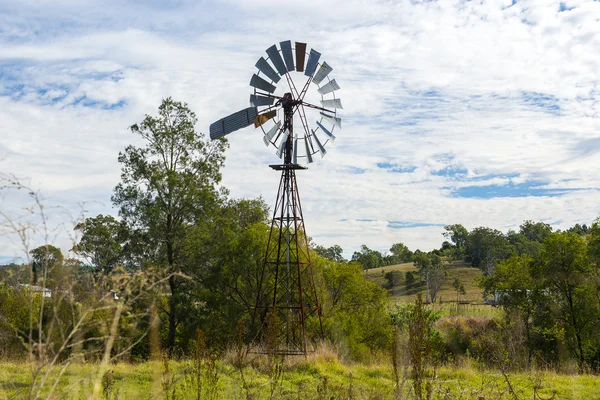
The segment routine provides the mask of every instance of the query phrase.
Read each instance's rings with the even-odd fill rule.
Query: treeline
[[[459,260],[482,270],[482,278],[479,283],[485,297],[505,310],[504,319],[499,322],[503,330],[488,329],[486,334],[500,341],[512,340],[511,346],[520,346],[526,356],[523,364],[531,365],[535,357],[548,365],[560,366],[571,360],[576,360],[579,370],[600,369],[600,217],[590,226],[578,224],[564,231],[554,231],[550,225],[542,222],[525,221],[517,231],[511,230],[505,234],[498,230],[485,227],[474,228],[470,231],[460,224],[446,225],[444,236],[447,240],[443,242],[441,248],[427,253],[419,251],[412,252],[400,243],[391,247],[389,256],[383,257],[363,245],[360,252],[354,253],[353,260],[366,267],[380,266],[383,260],[393,259],[402,262],[413,262],[421,278],[426,282],[426,301],[435,302],[437,293],[445,277],[445,272],[442,258],[448,261]],[[462,352],[469,348],[470,339],[461,344]],[[460,337],[460,326],[449,329]],[[460,283],[457,279],[453,284],[455,290],[460,291]],[[473,331],[481,328],[471,327],[464,329]]]
[[[549,224],[527,220],[520,226],[518,231],[510,230],[505,234],[498,230],[485,227],[479,227],[469,231],[462,224],[454,224],[445,226],[443,235],[445,239],[439,249],[435,249],[429,252],[424,252],[418,249],[414,251],[410,250],[405,244],[399,242],[392,245],[388,251],[383,253],[372,249],[362,244],[360,250],[354,252],[350,260],[360,263],[364,269],[370,269],[410,262],[418,263],[423,254],[444,257],[449,260],[462,260],[473,266],[484,269],[488,267],[493,268],[498,259],[506,258],[506,254],[521,254],[525,252],[534,253],[538,250],[545,237],[554,230]],[[327,247],[319,245],[314,245],[314,251],[322,257],[338,261],[346,261],[343,256],[343,249],[338,245]],[[585,236],[591,232],[591,226],[582,225],[578,223],[564,232]]]

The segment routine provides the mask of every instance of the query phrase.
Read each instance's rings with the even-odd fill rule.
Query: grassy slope
[[[276,398],[310,399],[325,398],[384,399],[393,398],[393,376],[391,366],[386,364],[368,365],[340,363],[337,359],[326,357],[313,357],[308,360],[300,359],[284,367],[281,381],[274,385]],[[114,379],[113,393],[122,399],[172,398],[165,393],[163,383],[174,382],[176,398],[195,398],[193,390],[189,385],[189,376],[184,377],[182,371],[189,365],[183,362],[171,363],[172,376],[167,375],[162,362],[149,362],[142,364],[128,364],[122,363],[111,366]],[[444,368],[437,369],[437,378],[434,384],[434,399],[451,398],[469,399],[474,398],[514,399],[503,376],[499,373],[478,371],[474,368]],[[538,394],[544,398],[549,398],[556,393],[555,399],[600,399],[600,378],[588,375],[559,375],[547,372],[530,372],[509,375],[509,379],[519,399],[533,399],[533,387],[538,384]],[[221,360],[218,364],[217,399],[244,399],[249,393],[254,398],[268,398],[270,389],[270,375],[257,368],[244,368],[245,390],[239,370]],[[60,399],[78,399],[89,398],[95,369],[93,363],[69,367],[49,398]],[[27,364],[0,363],[0,399],[23,398],[27,391],[29,375]],[[49,389],[55,381],[51,378],[42,395],[45,399]],[[167,392],[173,394],[173,385]],[[269,370],[263,365],[262,370]]]
[[[460,302],[479,303],[483,302],[482,290],[477,285],[477,279],[481,276],[481,272],[478,268],[473,268],[462,262],[454,262],[444,264],[447,274],[438,293],[438,300],[445,302],[456,302],[456,292],[452,286],[454,279],[458,278],[464,286],[466,291],[466,295],[460,295]],[[388,290],[394,302],[404,302],[413,301],[418,292],[425,296],[426,286],[422,284],[407,290],[404,281],[405,274],[409,271],[417,273],[417,270],[412,263],[406,263],[395,265],[372,269],[367,271],[366,275],[367,279],[377,283]],[[392,288],[388,287],[387,281],[384,277],[384,274],[391,271],[401,271],[403,275],[401,282]]]

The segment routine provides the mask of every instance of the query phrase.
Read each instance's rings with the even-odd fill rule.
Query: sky
[[[335,132],[338,140],[306,170],[297,173],[307,232],[318,245],[341,245],[347,258],[363,244],[383,252],[399,241],[413,249],[430,250],[441,246],[445,224],[462,223],[468,230],[483,225],[504,231],[517,228],[525,220],[543,221],[558,229],[594,221],[600,214],[600,1],[440,1],[350,0],[286,2],[270,0],[240,1],[0,0],[0,174],[13,174],[42,198],[47,222],[45,230],[38,214],[29,212],[32,202],[27,190],[1,190],[0,262],[23,256],[23,246],[13,227],[32,223],[28,246],[40,245],[44,236],[67,253],[77,235],[71,228],[80,217],[117,213],[109,198],[120,177],[119,152],[129,144],[143,145],[127,128],[155,111],[165,96],[187,103],[198,116],[197,130],[207,134],[210,123],[247,106],[256,62],[271,45],[287,40],[304,42],[322,54],[340,87],[342,129]],[[261,131],[250,127],[230,134],[222,183],[234,198],[263,198],[272,208],[280,176],[267,166],[278,161],[273,148],[264,147]],[[7,218],[18,224],[7,228]]]

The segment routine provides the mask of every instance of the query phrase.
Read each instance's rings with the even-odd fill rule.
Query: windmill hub
[[[337,110],[342,109],[341,101],[334,93],[341,88],[334,79],[330,79],[329,75],[333,69],[325,62],[320,62],[321,54],[312,48],[308,53],[306,43],[288,41],[271,46],[266,50],[267,58],[260,57],[255,65],[258,70],[251,78],[250,85],[253,89],[250,99],[251,106],[214,122],[210,127],[210,137],[214,140],[251,125],[261,129],[265,146],[273,145],[276,149],[276,154],[284,163],[269,166],[282,172],[271,225],[264,263],[257,289],[255,305],[252,310],[250,332],[255,339],[255,349],[284,354],[306,354],[309,341],[323,337],[320,304],[317,295],[308,242],[296,179],[295,170],[307,168],[301,165],[313,163],[313,154],[320,153],[322,158],[326,153],[325,146],[335,140],[334,129],[341,128],[341,119],[337,115]],[[303,84],[297,86],[291,73],[303,73]],[[317,332],[306,332],[306,324],[311,321],[311,326],[318,326]],[[287,84],[281,94],[276,86],[283,78]],[[294,116],[300,123],[299,129],[294,129]],[[269,349],[262,347],[266,342]]]

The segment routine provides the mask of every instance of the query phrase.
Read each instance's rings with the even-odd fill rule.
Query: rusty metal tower
[[[326,144],[335,140],[333,133],[335,127],[341,128],[341,120],[337,115],[337,110],[342,109],[341,100],[335,96],[335,91],[340,88],[334,79],[328,79],[332,68],[325,62],[319,63],[321,54],[313,49],[307,52],[305,43],[285,41],[280,43],[280,49],[275,44],[266,50],[267,58],[262,57],[255,63],[259,71],[252,76],[250,84],[254,89],[250,97],[251,106],[219,120],[209,126],[211,139],[216,139],[253,124],[262,129],[265,146],[273,145],[282,163],[270,165],[273,170],[281,171],[281,175],[265,257],[251,318],[257,337],[255,342],[271,348],[265,351],[289,355],[305,355],[308,350],[308,341],[306,333],[307,322],[311,322],[322,337],[321,307],[317,294],[295,171],[307,169],[298,162],[312,163],[314,154],[319,153],[324,157]],[[300,91],[296,87],[291,72],[303,72],[306,80]],[[278,95],[276,85],[284,76],[287,84],[282,95]],[[317,86],[315,95],[319,97],[316,101],[310,98],[311,83]],[[301,122],[302,128],[298,133],[294,131],[294,116]],[[316,119],[314,128],[309,127],[307,115]]]

